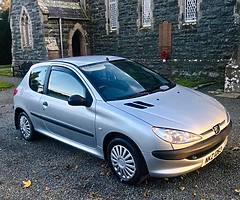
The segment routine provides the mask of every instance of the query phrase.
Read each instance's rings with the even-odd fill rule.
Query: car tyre
[[[24,139],[28,141],[33,141],[31,140],[35,139],[36,134],[33,127],[32,123],[29,117],[25,112],[21,112],[18,117],[18,122],[19,128],[21,135]]]
[[[129,184],[138,184],[145,180],[148,176],[148,172],[145,161],[140,151],[134,143],[128,140],[121,138],[114,138],[109,144],[107,150],[107,157],[108,163],[112,171],[117,177],[121,182]]]

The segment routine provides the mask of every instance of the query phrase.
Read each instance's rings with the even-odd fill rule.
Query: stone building
[[[239,5],[237,0],[128,0],[12,0],[11,15],[11,21],[13,44],[12,48],[13,54],[13,67],[24,61],[29,60],[35,63],[44,60],[61,57],[95,54],[116,55],[127,57],[146,64],[154,69],[170,75],[175,74],[210,77],[223,80],[225,68],[229,61],[237,51],[239,44]]]
[[[73,56],[86,55],[90,53],[90,35],[89,30],[90,20],[88,14],[86,13],[85,2],[76,0],[63,0],[59,1],[45,0],[13,0],[11,8],[11,23],[13,46],[12,44],[13,60],[13,66],[19,65],[25,61],[30,61],[34,63],[50,59],[62,57]]]
[[[11,2],[11,0],[0,0],[0,11],[7,11],[5,10],[9,9]]]

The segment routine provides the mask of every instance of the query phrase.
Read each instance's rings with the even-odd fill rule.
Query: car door
[[[24,95],[21,96],[22,100],[20,101],[24,102],[24,108],[28,113],[31,119],[34,126],[35,130],[40,131],[44,131],[44,127],[41,119],[40,119],[34,114],[39,113],[40,113],[42,108],[40,105],[40,101],[44,91],[44,87],[48,70],[49,70],[49,66],[42,65],[37,67],[33,68],[29,74],[29,78],[28,83],[29,87],[26,87],[24,91]]]
[[[41,116],[48,131],[61,139],[61,140],[68,139],[68,141],[80,143],[92,147],[96,147],[95,134],[95,101],[92,97],[87,88],[78,75],[70,69],[65,67],[53,66],[50,73],[46,90],[45,95],[42,96],[41,100],[42,112]],[[91,101],[90,106],[70,106],[68,103],[68,98],[73,95],[79,95],[89,101]]]

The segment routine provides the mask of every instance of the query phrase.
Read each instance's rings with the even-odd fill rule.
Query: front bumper
[[[205,141],[201,142],[190,147],[178,150],[166,151],[154,151],[151,153],[145,153],[144,155],[148,168],[150,176],[157,177],[172,177],[181,175],[198,169],[203,167],[206,158],[210,156],[220,147],[226,145],[228,140],[228,136],[231,130],[232,122],[230,122],[228,126],[218,135],[210,138]]]

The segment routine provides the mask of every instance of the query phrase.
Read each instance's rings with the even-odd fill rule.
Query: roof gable
[[[89,20],[89,17],[87,16],[85,8],[81,5],[79,0],[37,0],[38,2],[38,4],[43,14],[48,14],[49,16],[49,18],[55,18],[72,19]]]

